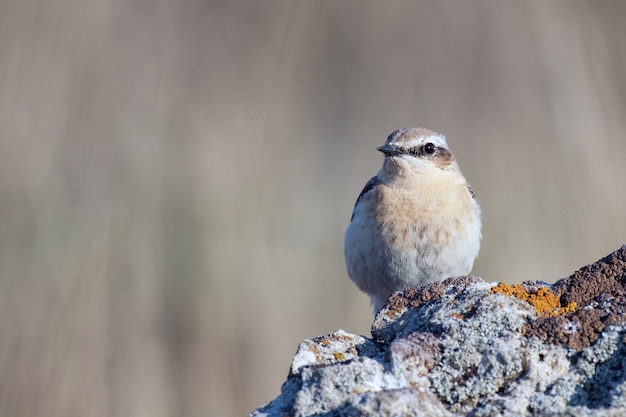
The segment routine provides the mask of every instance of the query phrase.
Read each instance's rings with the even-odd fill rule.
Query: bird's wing
[[[352,220],[354,216],[354,212],[359,202],[363,197],[366,194],[372,190],[375,186],[379,184],[379,181],[377,176],[375,176],[369,180],[366,184],[356,200],[351,218],[351,220]]]
[[[474,190],[473,189],[468,183],[467,186],[467,187],[470,194],[473,199],[476,199]]]

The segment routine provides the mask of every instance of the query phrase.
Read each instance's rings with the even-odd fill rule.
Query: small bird
[[[375,313],[381,309],[389,296],[395,291],[416,287],[451,277],[469,274],[479,251],[481,235],[481,217],[480,208],[472,189],[466,181],[453,155],[449,149],[444,136],[424,128],[403,128],[395,131],[389,135],[384,145],[376,149],[386,155],[382,167],[375,177],[369,180],[356,201],[350,223],[344,236],[344,253],[349,277],[361,290],[370,296]]]

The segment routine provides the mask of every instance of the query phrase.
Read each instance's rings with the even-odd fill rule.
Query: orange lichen
[[[310,347],[311,353],[312,351],[315,356],[316,362],[321,362],[321,355],[319,350],[316,346],[312,344]]]
[[[463,314],[457,313],[453,313],[451,316],[460,320],[465,320],[465,316]]]
[[[400,314],[400,310],[392,309],[389,309],[385,310],[383,314],[384,314],[391,319],[396,319],[399,315]]]
[[[491,293],[502,293],[508,296],[512,296],[529,303],[533,306],[538,314],[546,314],[550,316],[556,316],[576,310],[576,303],[572,302],[565,306],[561,305],[559,298],[552,293],[545,287],[539,287],[536,293],[529,293],[520,285],[511,285],[500,283],[491,289]]]

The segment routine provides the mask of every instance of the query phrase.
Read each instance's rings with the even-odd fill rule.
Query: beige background
[[[350,283],[344,270],[342,239],[357,194],[383,161],[376,149],[396,127],[422,126],[444,133],[483,206],[484,240],[474,271],[490,281],[556,280],[626,244],[626,160],[626,1],[248,1],[7,0],[0,5],[0,416],[241,416],[277,396],[298,341],[337,329],[368,335],[371,313],[367,298]]]

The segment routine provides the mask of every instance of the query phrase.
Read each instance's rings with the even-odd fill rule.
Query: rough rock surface
[[[252,416],[431,416],[548,416],[626,416],[626,245],[616,252],[552,285],[541,282],[528,282],[514,286],[486,282],[475,276],[460,277],[393,294],[374,320],[371,339],[339,331],[300,343],[281,394],[269,404],[253,412]]]

